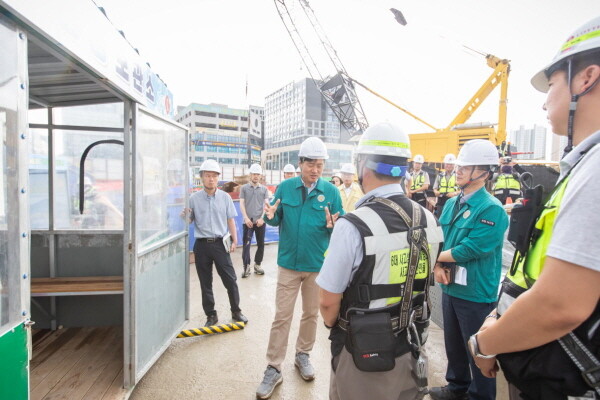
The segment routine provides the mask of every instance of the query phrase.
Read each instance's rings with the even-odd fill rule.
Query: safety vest
[[[415,190],[420,188],[424,185],[425,181],[425,172],[421,170],[418,174],[413,173],[411,176],[412,182],[411,186],[411,190]]]
[[[439,191],[441,194],[450,193],[456,192],[458,190],[458,186],[456,184],[456,176],[453,172],[450,177],[444,172],[440,173],[439,180]]]
[[[513,259],[513,263],[502,284],[503,288],[499,297],[497,311],[499,315],[503,314],[518,296],[530,288],[538,278],[541,273],[546,257],[547,248],[550,242],[556,217],[560,209],[560,205],[569,179],[568,176],[560,182],[553,192],[550,198],[546,203],[536,222],[534,231],[536,234],[537,238],[529,250],[526,256],[516,253]]]
[[[496,193],[497,190],[500,194],[507,188],[512,195],[514,190],[516,195],[520,194],[521,186],[520,182],[511,174],[500,174],[497,178],[492,190]]]
[[[566,395],[581,395],[591,388],[584,382],[578,369],[556,340],[542,346],[520,352],[501,354],[498,357],[506,378],[522,392],[537,399],[555,398],[558,393],[566,399]],[[548,247],[551,241],[556,218],[560,210],[563,197],[569,181],[569,174],[555,188],[538,216],[532,235],[531,244],[527,254],[523,255],[516,251],[512,265],[503,282],[497,305],[497,312],[499,316],[505,313],[518,296],[530,289],[540,276],[544,266]],[[600,317],[600,302],[591,316],[572,332],[598,357],[600,346],[600,336],[596,327]]]
[[[353,224],[360,234],[364,251],[364,257],[342,299],[340,309],[340,320],[330,336],[334,356],[340,352],[346,340],[344,324],[347,320],[347,311],[352,308],[372,309],[385,307],[389,309],[400,304],[408,270],[410,247],[408,240],[408,227],[396,211],[384,204],[368,201],[352,212],[341,217]],[[413,300],[419,298],[411,304],[418,318],[422,315],[424,295],[428,290],[432,271],[443,241],[443,234],[438,222],[432,214],[420,207],[421,217],[420,224],[423,228],[428,242],[429,258],[425,252],[421,251],[413,288]],[[412,217],[412,201],[403,195],[398,195],[387,198],[402,208],[408,215]],[[400,334],[396,356],[407,353],[410,349],[405,332]],[[396,307],[396,317],[400,307]]]

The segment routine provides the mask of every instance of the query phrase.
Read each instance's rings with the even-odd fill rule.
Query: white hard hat
[[[497,166],[499,159],[498,149],[496,147],[491,141],[482,139],[474,139],[466,142],[461,149],[456,160],[456,165],[461,166],[468,166],[491,165]]]
[[[383,122],[370,126],[362,135],[356,149],[356,154],[377,155],[393,156],[398,157],[407,158],[411,157],[409,136],[404,131],[395,125],[388,122]]]
[[[256,163],[251,165],[248,171],[251,174],[263,174],[263,172],[262,167],[258,164]]]
[[[423,156],[423,155],[418,154],[417,156],[416,154],[413,160],[413,162],[420,163],[424,163],[425,161],[424,157]]]
[[[200,171],[206,171],[215,172],[220,174],[221,172],[219,165],[216,160],[208,159],[202,163],[200,167]]]
[[[313,159],[321,159],[325,160],[329,158],[326,147],[322,140],[316,137],[310,137],[305,140],[301,144],[298,156]]]
[[[294,173],[295,171],[295,169],[292,164],[286,164],[283,169],[283,172],[286,173]]]
[[[340,172],[346,174],[350,174],[354,175],[355,174],[355,170],[354,166],[350,163],[346,163],[341,166]]]
[[[443,162],[447,164],[455,164],[456,162],[456,157],[454,154],[450,153],[449,153],[445,155]]]
[[[600,17],[596,17],[580,27],[571,34],[562,45],[559,51],[548,65],[532,77],[531,82],[534,88],[542,92],[547,92],[549,88],[548,78],[555,66],[573,56],[592,50],[600,50]]]
[[[298,173],[302,172],[301,171],[299,167],[297,167],[295,172]]]

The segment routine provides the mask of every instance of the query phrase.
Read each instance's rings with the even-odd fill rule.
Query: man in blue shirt
[[[230,196],[216,187],[220,173],[220,168],[217,161],[208,159],[200,167],[203,190],[195,193],[189,198],[190,206],[190,223],[194,223],[194,235],[196,239],[193,250],[194,251],[196,267],[201,286],[203,308],[207,318],[205,326],[211,326],[217,324],[218,320],[212,288],[213,263],[228,293],[233,320],[247,323],[248,319],[243,315],[239,306],[240,298],[232,261],[229,252],[233,252],[237,245],[237,238],[236,227],[234,218],[237,214]],[[232,241],[227,240],[229,234]]]

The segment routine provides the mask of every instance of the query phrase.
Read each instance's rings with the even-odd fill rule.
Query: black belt
[[[196,240],[200,241],[201,242],[213,243],[218,241],[222,241],[223,238],[221,237],[216,237],[212,238],[197,238]]]

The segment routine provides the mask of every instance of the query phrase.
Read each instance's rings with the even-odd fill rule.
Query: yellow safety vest
[[[414,173],[411,178],[412,179],[411,190],[415,190],[420,188],[424,185],[425,181],[424,171],[420,171],[415,177]]]
[[[545,262],[547,250],[551,240],[554,225],[569,178],[567,176],[558,186],[553,192],[550,198],[546,203],[535,224],[535,229],[537,238],[534,242],[525,256],[516,252],[513,263],[502,284],[502,291],[499,297],[497,311],[499,315],[503,314],[519,295],[531,288],[538,278],[542,271]]]
[[[451,174],[449,178],[448,177],[445,173],[444,174],[440,174],[439,181],[439,189],[438,189],[441,194],[450,193],[456,192],[458,190],[458,186],[456,184],[456,178],[455,174]]]
[[[502,174],[497,177],[497,179],[492,190],[511,189],[517,190],[521,191],[521,185],[519,181],[511,174]]]

